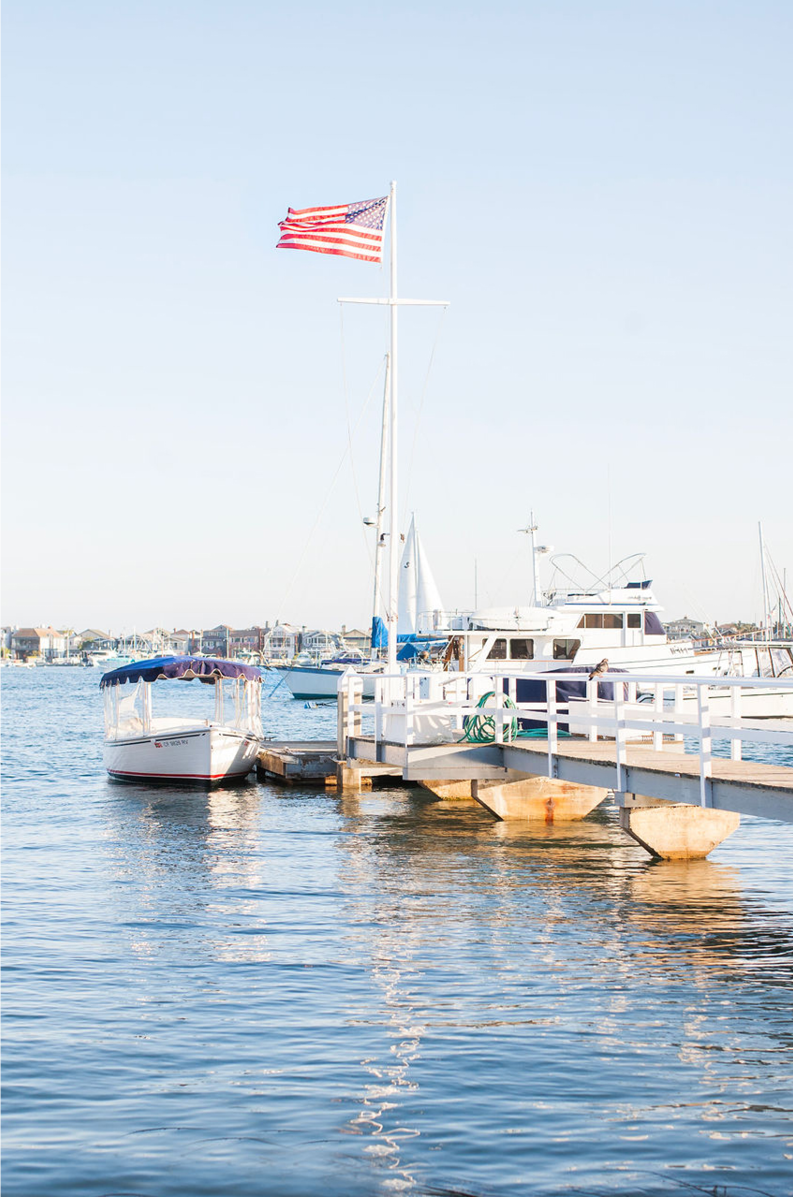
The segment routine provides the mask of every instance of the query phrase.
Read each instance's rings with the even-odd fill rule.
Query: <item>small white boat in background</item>
[[[129,664],[104,674],[99,684],[104,696],[105,739],[104,744],[104,764],[112,778],[133,781],[167,781],[209,784],[245,777],[254,767],[262,738],[261,715],[261,669],[238,662],[209,658],[171,656]],[[152,711],[152,683],[160,680],[190,682],[196,679],[214,687],[214,716],[203,720],[190,716],[155,716]]]
[[[338,655],[314,666],[301,665],[297,662],[286,665],[270,666],[271,670],[278,674],[295,699],[313,700],[322,699],[337,699],[339,682],[346,671],[351,668],[363,678],[363,698],[374,699],[376,676],[384,671],[384,662],[366,659],[356,654],[347,653]]]
[[[93,667],[101,668],[104,672],[108,672],[132,663],[136,660],[134,656],[119,653],[113,650],[91,652],[87,656],[88,664]]]

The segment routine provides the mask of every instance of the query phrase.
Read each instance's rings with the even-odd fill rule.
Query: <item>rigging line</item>
[[[350,446],[349,441],[344,449],[313,524],[309,532],[278,609],[283,612],[302,565],[314,534],[327,506],[348,452],[350,452]],[[381,363],[371,387],[353,428],[352,433],[356,431],[367,409],[382,367]],[[280,624],[280,616],[276,622]]]
[[[785,589],[783,579],[766,545],[766,556],[770,570],[772,584],[776,590],[775,603],[777,606],[781,603],[783,609],[786,613],[793,615],[793,610]]]
[[[407,473],[407,482],[405,490],[402,527],[406,526],[408,513],[410,506],[410,494],[412,482],[414,462],[416,451],[421,418],[425,402],[429,379],[444,320],[448,309],[444,306],[437,324],[435,337],[429,359],[416,418],[410,456]]]
[[[356,505],[358,511],[360,534],[364,542],[371,569],[375,568],[371,550],[370,539],[366,534],[363,523],[363,510],[361,505],[359,488],[355,464],[353,444],[353,429],[351,425],[348,382],[346,364],[346,345],[344,336],[343,305],[339,304],[342,363],[342,372],[350,466]],[[376,373],[359,420],[368,406],[373,391],[387,358],[384,354]]]

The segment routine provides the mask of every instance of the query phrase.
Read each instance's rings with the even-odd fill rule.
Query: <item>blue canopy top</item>
[[[166,656],[129,664],[105,673],[100,680],[100,688],[112,685],[143,680],[149,682],[161,679],[182,679],[190,681],[196,678],[212,683],[219,678],[233,678],[260,679],[262,674],[259,668],[238,662],[212,658],[185,656]]]

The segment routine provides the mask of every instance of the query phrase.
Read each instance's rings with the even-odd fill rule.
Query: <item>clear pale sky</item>
[[[757,523],[761,519],[776,565],[793,569],[791,514],[793,250],[792,5],[788,0],[522,0],[518,3],[318,3],[8,0],[4,7],[4,623],[112,627],[243,625],[281,618],[308,625],[365,624],[370,619],[371,539],[360,519],[375,510],[381,359],[386,346],[385,309],[338,309],[337,296],[386,294],[388,274],[376,265],[274,248],[286,208],[374,198],[397,179],[401,294],[451,300],[449,310],[406,310],[399,319],[403,524],[414,512],[446,606],[471,607],[477,562],[479,604],[528,602],[530,568],[523,528],[533,507],[544,540],[601,570],[622,555],[643,550],[668,617],[755,618],[761,613]]]

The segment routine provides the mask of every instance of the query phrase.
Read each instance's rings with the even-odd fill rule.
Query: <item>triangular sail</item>
[[[425,554],[413,517],[405,543],[400,570],[398,608],[398,636],[432,631],[438,624],[438,616],[444,609],[438,588]]]

